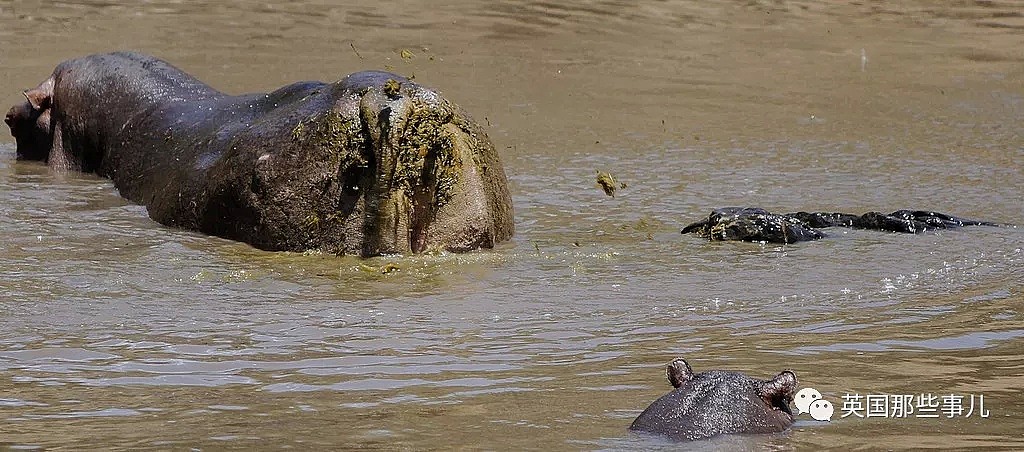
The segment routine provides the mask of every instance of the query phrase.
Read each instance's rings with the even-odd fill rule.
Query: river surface
[[[263,252],[243,244],[160,226],[118,195],[110,182],[90,175],[56,173],[38,164],[18,162],[5,127],[0,141],[0,444],[21,449],[485,449],[604,450],[676,448],[748,450],[1024,448],[1024,230],[1017,227],[977,227],[912,235],[836,229],[824,240],[787,246],[708,242],[678,231],[716,207],[744,205],[779,211],[816,210],[852,212],[928,209],[1007,224],[1024,223],[1024,1],[803,2],[799,1],[578,1],[326,2],[34,1],[0,1],[0,100],[6,109],[68,57],[127,48],[158,55],[227,93],[267,91],[298,80],[334,80],[363,69],[391,69],[441,91],[484,125],[503,158],[515,205],[516,237],[496,249],[458,255],[390,256],[371,259]],[[836,407],[831,423],[800,415],[794,428],[782,434],[727,437],[679,446],[626,432],[631,419],[669,388],[663,366],[680,355],[696,370],[730,369],[766,379],[787,368]],[[853,410],[853,396],[962,395],[962,413],[940,411],[937,418]],[[628,186],[609,198],[595,184],[596,170],[608,171]]]

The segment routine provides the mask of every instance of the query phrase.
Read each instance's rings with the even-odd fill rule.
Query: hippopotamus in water
[[[890,214],[871,212],[861,215],[825,212],[801,212],[786,214],[775,214],[760,208],[746,207],[717,208],[704,220],[690,224],[683,229],[682,233],[694,233],[713,241],[723,241],[738,240],[755,242],[786,243],[814,240],[826,237],[824,233],[815,229],[836,226],[894,232],[917,233],[929,230],[954,228],[977,225],[996,226],[995,223],[971,220],[929,211],[899,210]]]
[[[11,108],[4,118],[17,142],[17,159],[43,161],[54,167],[91,172],[110,178],[123,197],[147,207],[150,217],[163,224],[243,241],[265,250],[317,251],[366,256],[434,250],[464,251],[493,245],[513,235],[512,207],[503,166],[485,132],[458,107],[433,91],[395,74],[374,71],[354,73],[335,83],[299,82],[272,92],[234,96],[221,93],[157,57],[121,52],[88,56],[62,62],[44,82],[25,93],[26,101]]]
[[[797,380],[794,372],[786,370],[769,380],[754,379],[740,372],[716,371],[707,371],[695,374],[685,359],[677,358],[668,365],[667,376],[674,389],[655,401],[636,418],[628,430],[663,436],[675,440],[699,440],[722,434],[757,433],[777,433],[787,429],[794,423],[794,416],[789,406],[796,392]]]

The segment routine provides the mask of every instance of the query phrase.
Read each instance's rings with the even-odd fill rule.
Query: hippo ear
[[[53,93],[54,79],[51,77],[35,88],[28,90],[23,93],[26,98],[34,110],[39,111],[50,107]]]
[[[693,373],[691,368],[685,360],[681,358],[677,358],[670,363],[667,367],[667,378],[674,388],[679,388],[684,383],[693,378]]]
[[[786,401],[791,401],[794,397],[798,383],[794,372],[787,370],[779,374],[771,380],[763,381],[759,384],[758,390],[758,394],[770,404],[772,400],[780,398]]]

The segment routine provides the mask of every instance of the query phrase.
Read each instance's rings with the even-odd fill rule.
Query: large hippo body
[[[48,80],[26,93],[27,102],[13,107],[6,118],[17,141],[18,159],[46,160],[52,166],[92,172],[110,178],[123,196],[147,207],[149,215],[159,223],[244,241],[264,250],[319,250],[328,253],[370,255],[442,249],[460,251],[492,246],[513,234],[512,208],[505,174],[495,149],[482,129],[458,108],[438,94],[399,76],[383,72],[357,72],[336,83],[300,82],[267,94],[226,96],[160,59],[133,53],[110,53],[61,62]]]
[[[694,374],[688,363],[680,358],[669,364],[667,370],[668,378],[674,389],[654,402],[639,415],[629,427],[631,431],[663,436],[680,441],[704,439],[722,434],[757,433],[773,433],[785,431],[793,424],[794,417],[789,406],[795,395],[797,384],[796,375],[790,371],[783,371],[771,380],[755,379],[738,372],[718,371],[708,371]]]

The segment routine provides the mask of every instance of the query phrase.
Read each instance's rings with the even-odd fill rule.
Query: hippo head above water
[[[772,433],[785,431],[793,424],[794,416],[788,404],[793,400],[797,386],[797,380],[794,372],[786,370],[769,380],[754,379],[738,372],[710,371],[694,374],[686,360],[678,358],[669,364],[667,369],[668,379],[674,389],[654,402],[637,417],[629,428],[632,431],[663,436],[682,441],[703,439],[722,434],[757,433]]]
[[[45,90],[52,90],[52,80],[48,84],[35,89],[24,91],[25,101],[12,106],[5,116],[5,121],[16,140],[16,154],[18,160],[45,160],[49,154],[52,142],[52,136],[50,126],[50,99]]]
[[[164,61],[134,52],[115,52],[65,61],[39,86],[25,92],[26,101],[13,106],[4,118],[17,142],[17,159],[42,161],[55,168],[93,172],[111,179],[121,195],[146,207],[151,218],[163,224],[239,240],[267,250],[308,251],[366,256],[434,250],[463,251],[490,247],[511,237],[513,230],[512,205],[502,164],[485,131],[462,110],[437,92],[398,75],[376,71],[356,72],[335,83],[298,82],[272,92],[233,96],[221,93]]]

